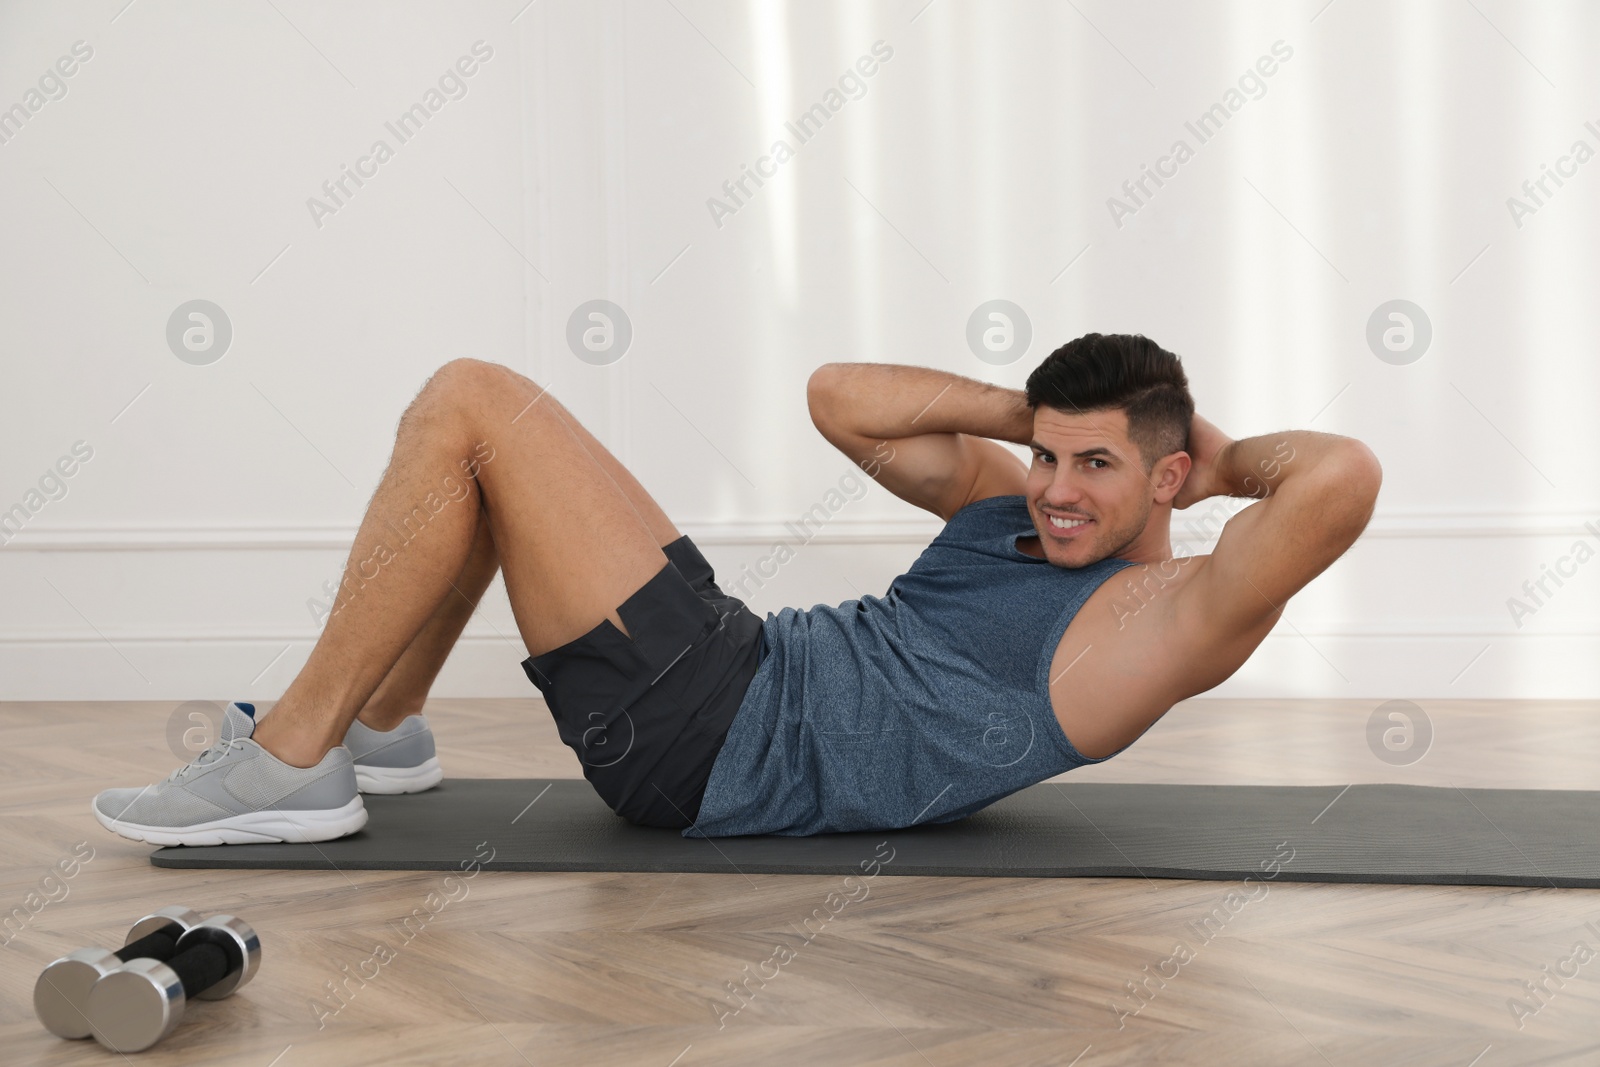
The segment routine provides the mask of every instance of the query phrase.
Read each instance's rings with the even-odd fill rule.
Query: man
[[[1230,677],[1271,630],[1289,598],[1349,548],[1371,516],[1382,473],[1373,453],[1355,439],[1299,430],[1234,441],[1196,414],[1179,358],[1142,336],[1085,334],[1049,355],[1020,392],[921,367],[829,363],[810,376],[807,402],[821,434],[894,494],[945,519],[945,528],[886,595],[758,618],[716,585],[711,568],[630,474],[547,391],[501,366],[453,361],[433,377],[403,417],[392,459],[360,527],[334,612],[300,676],[259,724],[248,705],[230,704],[221,742],[159,784],[97,796],[95,816],[116,833],[157,843],[332,839],[365,823],[358,788],[404,791],[437,781],[430,736],[420,714],[426,691],[498,566],[529,654],[523,665],[598,792],[621,817],[698,836],[883,829],[959,819],[1029,784],[1121,752],[1173,705]],[[1260,498],[1228,521],[1211,556],[1172,558],[1170,514],[1216,495]],[[470,491],[435,511],[415,504],[458,467]],[[1028,445],[1029,466],[996,441]],[[421,532],[394,546],[396,523]]]

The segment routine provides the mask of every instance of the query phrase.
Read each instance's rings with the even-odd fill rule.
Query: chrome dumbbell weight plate
[[[137,921],[127,935],[123,948],[114,952],[99,948],[78,949],[52,962],[41,973],[34,990],[34,1005],[36,1014],[46,1029],[60,1037],[74,1039],[89,1037],[91,1032],[85,1008],[89,991],[99,979],[130,960],[146,956],[164,960],[176,954],[178,942],[182,934],[200,926],[203,921],[199,914],[188,908],[171,906],[152,913]]]

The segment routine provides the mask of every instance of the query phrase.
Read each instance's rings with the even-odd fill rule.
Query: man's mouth
[[[1059,516],[1047,513],[1046,517],[1053,532],[1061,536],[1073,536],[1079,531],[1088,525],[1092,520],[1066,516]]]

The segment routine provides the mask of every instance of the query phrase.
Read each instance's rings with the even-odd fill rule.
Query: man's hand
[[[1219,476],[1225,449],[1235,442],[1213,424],[1196,413],[1192,418],[1187,449],[1192,465],[1184,483],[1173,502],[1174,509],[1182,510],[1211,497],[1229,492]]]

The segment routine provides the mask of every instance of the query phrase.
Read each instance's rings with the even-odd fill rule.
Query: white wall
[[[0,107],[41,103],[0,147],[0,510],[28,504],[40,478],[81,440],[94,454],[0,549],[0,699],[272,699],[291,679],[319,630],[307,605],[337,573],[406,404],[435,366],[464,354],[502,362],[550,385],[705,548],[726,583],[768,555],[792,521],[853,470],[808,425],[802,386],[822,361],[912,361],[1016,387],[1055,345],[1089,330],[1143,332],[1184,357],[1201,411],[1236,436],[1307,426],[1367,440],[1387,469],[1378,515],[1363,542],[1297,598],[1275,633],[1219,696],[1593,697],[1600,693],[1600,561],[1587,561],[1518,626],[1506,601],[1579,542],[1600,549],[1596,243],[1600,162],[1586,162],[1533,213],[1514,220],[1506,200],[1581,140],[1600,151],[1599,9],[1590,4],[1310,2],[1217,4],[715,3],[705,0],[440,4],[101,2],[0,7]],[[938,526],[874,485],[750,597],[758,612],[883,592]],[[498,585],[441,678],[438,695],[533,695]],[[894,53],[762,189],[718,221],[706,202],[759,157],[878,40]],[[569,313],[596,297],[624,307],[635,332],[626,356],[606,367],[579,361],[564,341]],[[234,334],[222,359],[193,366],[169,350],[165,324],[179,304],[200,297],[223,308]],[[995,297],[1024,308],[1034,340],[1013,364],[982,363],[965,344],[968,315]],[[1400,297],[1425,309],[1434,338],[1415,363],[1382,362],[1365,340],[1373,310]],[[384,128],[481,40],[493,54],[405,145]],[[1280,40],[1293,53],[1204,145],[1186,128]],[[383,137],[396,151],[335,213],[315,220],[306,202]],[[1107,200],[1183,138],[1195,153],[1134,212],[1115,221]],[[92,49],[56,100],[26,95],[78,41]]]

